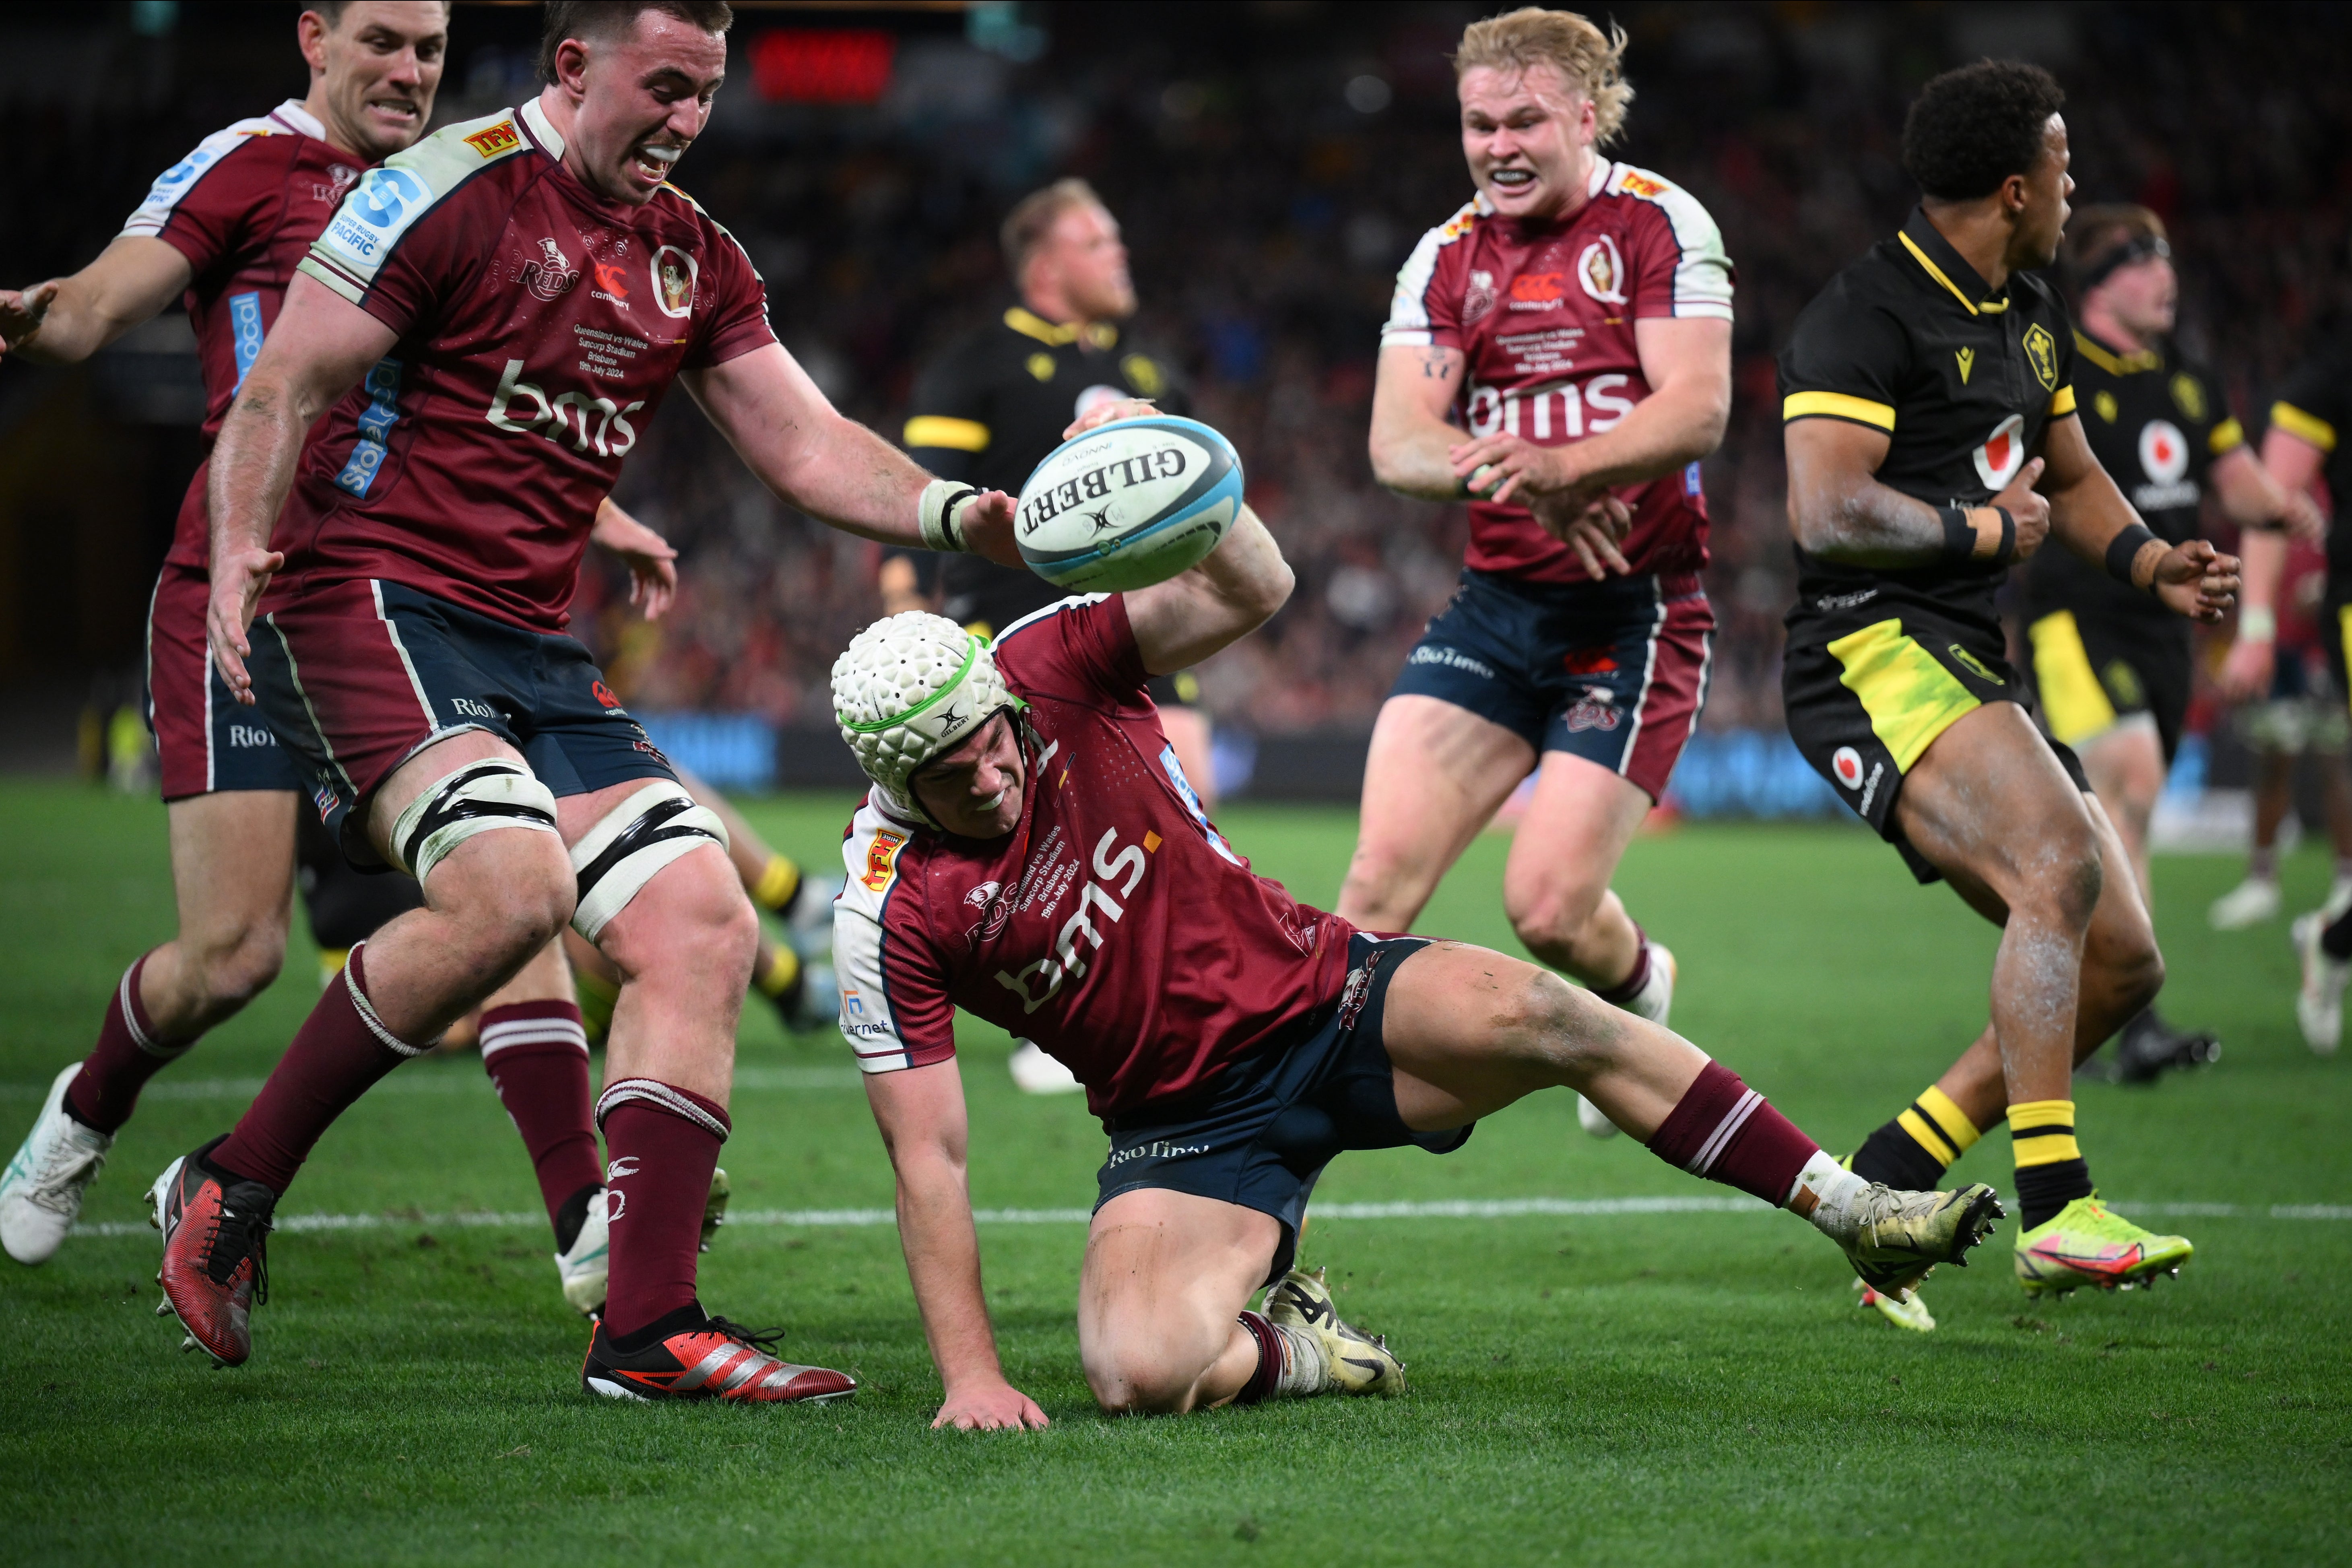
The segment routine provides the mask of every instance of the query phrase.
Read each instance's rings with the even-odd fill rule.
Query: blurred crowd
[[[1200,415],[1228,433],[1244,456],[1252,498],[1299,573],[1295,600],[1269,626],[1204,669],[1205,701],[1221,721],[1267,733],[1367,724],[1423,622],[1449,595],[1465,538],[1460,510],[1399,500],[1372,485],[1364,450],[1376,345],[1395,269],[1420,234],[1467,199],[1444,52],[1482,7],[1258,2],[1241,5],[1021,5],[1013,39],[937,26],[898,37],[889,88],[878,105],[844,109],[761,102],[747,79],[731,83],[680,182],[741,238],[766,279],[778,332],[844,410],[895,437],[916,368],[951,338],[1012,302],[993,231],[1013,199],[1062,173],[1089,178],[1125,226],[1143,309],[1127,332],[1184,369]],[[1725,445],[1704,469],[1714,527],[1710,587],[1722,625],[1707,728],[1778,728],[1780,617],[1792,595],[1772,359],[1799,310],[1832,271],[1897,226],[1915,197],[1896,153],[1906,99],[1935,70],[1986,54],[2040,59],[2066,85],[2079,201],[2138,200],[2170,222],[2184,284],[2182,338],[2216,368],[2252,428],[2285,369],[2342,307],[2352,188],[2352,86],[2339,11],[2325,6],[1874,6],[1790,3],[1621,7],[1636,97],[1619,156],[1685,185],[1716,215],[1738,270],[1735,415]],[[619,497],[684,552],[678,608],[655,628],[630,622],[624,578],[607,565],[588,573],[576,620],[635,704],[819,722],[831,658],[876,606],[872,550],[799,518],[758,488],[681,395],[640,443]],[[127,115],[119,134],[67,133],[13,105],[0,118],[45,174],[0,195],[0,231],[63,267],[98,248],[118,213],[66,212],[47,195],[62,178],[132,194],[202,131],[252,108],[186,100],[165,125]],[[530,90],[526,46],[469,43],[462,7],[441,118],[487,110]],[[774,13],[739,11],[738,50],[751,49]]]

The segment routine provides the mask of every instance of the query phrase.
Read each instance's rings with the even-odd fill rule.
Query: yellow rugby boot
[[[1875,1290],[1858,1278],[1853,1282],[1857,1306],[1877,1310],[1889,1323],[1905,1330],[1923,1333],[1934,1331],[1937,1323],[1916,1288],[1897,1294]]]
[[[1912,1192],[1873,1184],[1859,1204],[1853,1237],[1841,1242],[1856,1274],[1871,1291],[1901,1298],[1940,1262],[1966,1267],[1965,1254],[1983,1240],[2004,1213],[1993,1190],[1981,1183],[1945,1192]]]
[[[1333,1392],[1389,1397],[1405,1391],[1404,1366],[1386,1346],[1384,1337],[1367,1335],[1340,1321],[1321,1268],[1311,1273],[1294,1268],[1266,1295],[1263,1315],[1277,1329],[1301,1332],[1312,1340],[1323,1363],[1320,1388],[1299,1387],[1297,1392]]]
[[[2073,1200],[2052,1219],[2021,1235],[2014,1248],[2018,1280],[2030,1297],[2053,1292],[2063,1294],[2085,1286],[2108,1289],[2151,1285],[2158,1274],[2175,1275],[2194,1252],[2185,1237],[2156,1235],[2106,1208],[2095,1195]]]

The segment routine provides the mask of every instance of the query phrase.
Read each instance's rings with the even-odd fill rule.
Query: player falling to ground
[[[2347,508],[2352,506],[2352,451],[2344,437],[2352,432],[2352,341],[2340,336],[2320,347],[2288,380],[2272,407],[2263,449],[2263,464],[2280,484],[2302,495],[2324,478],[2335,510],[2326,540],[2326,582],[2320,619],[2321,633],[2338,695],[2352,691],[2347,656],[2352,656],[2352,526],[2347,523]],[[2322,1055],[2333,1054],[2341,1043],[2343,994],[2352,973],[2352,915],[2332,897],[2328,908],[2298,917],[2291,930],[2303,966],[2297,1020],[2309,1047]],[[2261,569],[2260,586],[2267,590],[2279,574],[2275,546],[2267,545],[2249,564]]]
[[[582,1373],[585,1388],[613,1396],[781,1401],[842,1396],[852,1380],[767,1355],[769,1338],[706,1314],[695,1292],[698,1226],[728,1120],[734,1031],[759,931],[713,814],[695,805],[563,625],[591,514],[673,384],[681,380],[759,477],[800,510],[886,542],[958,547],[971,536],[1011,556],[1011,498],[936,481],[877,437],[836,414],[772,335],[763,288],[738,244],[667,179],[706,123],[726,67],[723,4],[551,5],[543,21],[541,94],[516,109],[445,128],[362,180],[313,246],[223,432],[212,473],[211,650],[233,697],[265,706],[349,857],[410,869],[428,900],[357,947],[236,1130],[174,1163],[156,1182],[166,1299],[200,1346],[224,1363],[246,1360],[270,1215],[325,1129],[372,1086],[479,1001],[569,922],[622,973],[597,1114],[607,1144],[608,1300]]]
[[[1000,228],[1001,247],[1019,300],[1002,317],[951,343],[916,380],[902,441],[918,461],[944,477],[1018,494],[1033,469],[1059,445],[1064,428],[1101,403],[1129,396],[1152,400],[1167,413],[1187,414],[1190,397],[1168,361],[1123,338],[1119,327],[1139,307],[1118,222],[1086,181],[1066,178],[1030,195],[1013,206]],[[942,612],[984,637],[1058,599],[1060,592],[1032,573],[963,555],[937,561]],[[1215,800],[1210,724],[1190,669],[1154,678],[1150,689],[1186,777],[1209,810]],[[1079,1087],[1061,1064],[1024,1041],[1009,1062],[1015,1082],[1030,1093],[1066,1093]],[[884,565],[884,608],[906,606],[919,570],[931,559],[894,554]]]
[[[2171,613],[2212,623],[2231,602],[2237,563],[2200,540],[2167,545],[2142,523],[2085,441],[2076,405],[2073,326],[2052,288],[2031,272],[2055,260],[2072,184],[2059,85],[2038,67],[1987,60],[1933,79],[1911,106],[1903,132],[1904,163],[1925,194],[1900,232],[1839,274],[1801,315],[1779,364],[1800,596],[1789,615],[1783,696],[1792,739],[1851,807],[1897,848],[1922,883],[1942,879],[2003,931],[1991,978],[1991,1024],[1953,1068],[1852,1156],[1852,1168],[1874,1181],[1927,1186],[2005,1113],[2011,1128],[2021,1217],[2014,1264],[2027,1292],[2147,1281],[2190,1256],[2186,1239],[2152,1235],[2100,1205],[2074,1131],[2072,1068],[2158,995],[2164,968],[2128,855],[2070,749],[2035,728],[2025,682],[2008,663],[1994,596],[2011,563],[2046,548],[2070,548]],[[1923,1302],[1889,1296],[1871,1300],[1906,1327],[1933,1328]]]
[[[2352,720],[2330,668],[2342,658],[2341,637],[2315,621],[2328,575],[2325,545],[2257,533],[2246,538],[2235,636],[2216,680],[2223,694],[2238,704],[2232,720],[2255,760],[2252,836],[2245,878],[2210,906],[2208,921],[2217,930],[2241,930],[2275,919],[2284,904],[2278,878],[2279,837],[2291,809],[2297,765],[2305,759],[2318,771],[2335,868],[2322,924],[2352,906],[2352,769],[2344,752],[2352,736]]]
[[[874,786],[844,843],[848,882],[835,915],[843,1014],[897,1177],[901,1243],[946,1396],[936,1425],[1044,1426],[1044,1415],[1002,1376],[984,1302],[965,1174],[967,1121],[953,1038],[955,1007],[1037,1042],[1075,1071],[1110,1137],[1079,1290],[1079,1342],[1087,1382],[1106,1411],[1163,1414],[1278,1396],[1401,1391],[1404,1372],[1384,1344],[1340,1322],[1320,1275],[1294,1268],[1298,1223],[1318,1173],[1343,1149],[1461,1147],[1477,1118],[1553,1085],[1579,1089],[1668,1163],[1794,1210],[1844,1247],[1861,1275],[1892,1289],[1969,1249],[2000,1213],[1987,1186],[1944,1194],[1892,1192],[1847,1173],[1731,1072],[1663,1027],[1608,1006],[1538,965],[1462,943],[1371,936],[1255,875],[1178,782],[1148,685],[1154,676],[1205,658],[1264,622],[1288,596],[1292,576],[1269,534],[1248,510],[1199,566],[1145,591],[1069,599],[1009,626],[993,647],[943,617],[911,612],[877,622],[834,667],[835,710]]]
[[[2094,455],[2159,539],[2179,544],[2198,534],[2203,499],[2210,489],[2223,516],[2249,531],[2294,525],[2314,538],[2324,526],[2310,500],[2284,492],[2254,458],[2213,374],[2186,359],[2172,342],[2179,288],[2162,221],[2144,206],[2104,206],[2077,211],[2068,227],[2068,258],[2079,296],[2073,381],[2080,426]],[[2151,595],[2116,580],[2069,549],[2036,551],[2026,569],[2026,616],[2035,689],[2050,733],[2074,750],[2126,851],[2144,903],[2153,908],[2147,845],[2150,818],[2180,739],[2193,678],[2189,623]],[[2151,1005],[2124,1025],[2116,1043],[2120,1080],[2148,1083],[2167,1068],[2211,1061],[2219,1053],[2215,1036],[2175,1029]],[[2263,629],[2241,610],[2241,631]]]
[[[1720,443],[1728,409],[1733,273],[1715,224],[1696,200],[1660,177],[1598,154],[1622,130],[1632,90],[1620,75],[1624,39],[1570,14],[1527,8],[1469,26],[1454,57],[1464,148],[1477,195],[1423,239],[1401,272],[1380,355],[1370,446],[1373,473],[1389,489],[1434,501],[1471,497],[1469,556],[1456,595],[1410,655],[1378,717],[1366,769],[1360,834],[1337,912],[1364,930],[1407,931],[1450,866],[1531,771],[1538,777],[1504,872],[1503,904],[1520,940],[1538,956],[1646,1019],[1666,1021],[1675,978],[1674,956],[1645,935],[1609,885],[1632,836],[1662,794],[1704,702],[1715,621],[1700,584],[1707,521],[1697,461]],[[1587,1130],[1606,1137],[1615,1127],[1590,1104],[1580,1108]]]

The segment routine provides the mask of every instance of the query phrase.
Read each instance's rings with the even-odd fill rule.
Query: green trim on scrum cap
[[[856,733],[870,734],[908,723],[941,701],[961,685],[969,674],[984,643],[980,637],[967,632],[967,650],[962,662],[953,677],[922,702],[898,715],[868,723],[856,723],[836,713],[836,719],[844,727]]]

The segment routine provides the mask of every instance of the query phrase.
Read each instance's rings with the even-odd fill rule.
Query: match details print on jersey
[[[1642,371],[1634,323],[1648,317],[1731,318],[1734,272],[1715,222],[1695,198],[1654,174],[1602,159],[1596,163],[1588,202],[1562,224],[1532,224],[1499,217],[1480,196],[1423,237],[1401,271],[1381,346],[1458,349],[1466,358],[1459,415],[1475,437],[1507,432],[1540,446],[1559,446],[1613,429],[1650,391]],[[1696,571],[1706,563],[1706,509],[1696,465],[1622,492],[1635,518],[1623,549],[1633,573]],[[1525,506],[1472,502],[1469,567],[1545,582],[1578,582],[1586,576],[1573,552],[1545,531]]]
[[[394,353],[335,409],[307,451],[278,537],[289,560],[278,584],[298,593],[305,578],[390,580],[535,631],[560,631],[595,510],[677,375],[773,344],[762,284],[739,244],[685,195],[666,184],[641,208],[604,201],[562,167],[563,142],[535,102],[444,129],[365,174],[319,236],[299,268],[399,334]]]

